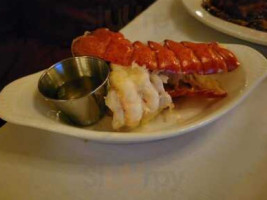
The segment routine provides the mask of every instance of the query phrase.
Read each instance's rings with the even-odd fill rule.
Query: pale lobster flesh
[[[226,91],[223,90],[215,80],[208,78],[206,75],[232,71],[240,65],[235,55],[227,49],[222,47],[217,42],[207,43],[177,42],[170,40],[165,40],[163,45],[157,42],[149,41],[147,45],[139,41],[132,43],[128,40],[120,33],[111,31],[102,27],[90,33],[86,33],[82,36],[78,37],[73,40],[71,49],[74,56],[93,56],[98,57],[112,63],[124,66],[131,66],[133,62],[152,71],[156,70],[163,71],[169,74],[175,74],[177,76],[171,84],[166,85],[166,89],[172,97],[185,96],[193,96],[197,95],[209,97],[223,97],[227,95]]]

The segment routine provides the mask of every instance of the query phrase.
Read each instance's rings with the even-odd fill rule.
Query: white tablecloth
[[[264,80],[242,104],[217,121],[203,128],[178,137],[156,142],[128,145],[102,144],[30,128],[14,125],[8,123],[0,129],[0,200],[35,200],[60,199],[65,200],[102,199],[119,200],[153,199],[210,200],[232,199],[253,200],[267,199],[267,111],[266,107],[267,97],[267,80]],[[214,40],[226,43],[239,43],[251,46],[267,55],[267,48],[259,46],[230,37],[214,30],[202,24],[187,14],[179,1],[171,0],[159,0],[121,31],[132,40],[161,40],[165,39],[207,41]]]

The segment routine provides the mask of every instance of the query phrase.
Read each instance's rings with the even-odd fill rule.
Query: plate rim
[[[175,137],[184,134],[202,127],[214,121],[223,116],[227,113],[233,109],[242,102],[267,75],[267,65],[261,68],[263,73],[260,74],[255,81],[250,84],[246,89],[238,94],[232,101],[216,110],[216,111],[192,124],[187,125],[180,129],[174,128],[162,132],[160,131],[152,133],[154,134],[148,133],[132,132],[128,133],[120,132],[112,132],[112,135],[110,132],[106,131],[101,132],[92,130],[85,129],[81,129],[76,127],[66,128],[66,124],[59,124],[60,126],[47,127],[42,124],[37,125],[34,121],[20,120],[16,117],[1,112],[1,106],[3,107],[2,102],[0,105],[0,117],[9,122],[16,124],[53,132],[67,135],[74,136],[79,138],[92,140],[104,143],[135,143],[153,141]],[[6,86],[0,93],[0,102],[4,99],[5,93],[10,92],[9,89],[15,84],[20,83],[23,79],[27,79],[31,76],[36,76],[39,74],[41,75],[42,71],[41,71],[16,80]],[[244,45],[234,44],[230,44],[230,45],[241,48],[244,47],[253,51],[258,54],[261,59],[267,63],[267,59],[260,53],[256,50],[250,47]],[[75,134],[71,133],[72,131],[78,129],[82,130],[81,132],[75,131]],[[86,135],[85,136],[84,131],[86,131]],[[227,46],[228,44],[222,44]]]
[[[234,37],[243,40],[258,44],[263,46],[267,46],[267,33],[247,27],[242,26],[222,19],[215,16],[214,16],[208,12],[201,6],[202,0],[182,0],[183,5],[189,13],[191,15],[198,20],[204,24],[218,31]],[[259,37],[254,37],[251,35],[256,35]],[[226,28],[224,27],[228,27],[228,29]],[[266,38],[265,40],[263,39]]]

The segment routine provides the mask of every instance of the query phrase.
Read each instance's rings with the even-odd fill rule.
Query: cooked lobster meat
[[[91,33],[87,33],[73,40],[72,47],[72,52],[74,56],[94,56],[105,60],[111,63],[123,66],[130,66],[134,63],[145,67],[151,71],[157,70],[172,76],[177,76],[175,82],[165,85],[172,97],[183,96],[189,96],[200,95],[208,97],[223,97],[227,94],[219,85],[216,81],[206,77],[204,78],[201,76],[206,75],[232,71],[239,66],[239,62],[233,53],[227,49],[222,47],[217,42],[207,43],[177,42],[169,40],[165,40],[163,44],[151,41],[149,41],[147,45],[139,41],[132,43],[128,40],[120,33],[116,33],[103,28],[95,30]]]
[[[110,74],[109,80],[110,86],[106,97],[105,102],[107,106],[113,114],[112,127],[116,130],[123,128],[131,129],[145,123],[149,121],[159,114],[162,111],[166,109],[171,109],[174,107],[172,99],[170,95],[165,90],[163,85],[166,78],[162,75],[155,72],[152,72],[145,68],[138,65],[139,64],[134,63],[132,67],[125,67],[120,65],[114,64],[110,66],[112,70]]]

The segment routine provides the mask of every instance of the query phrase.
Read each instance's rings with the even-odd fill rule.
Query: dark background
[[[73,0],[60,0],[56,1],[48,0],[0,0],[0,91],[5,85],[18,78],[44,69],[50,66],[54,63],[64,58],[71,56],[70,47],[73,38],[82,34],[87,30],[93,30],[100,27],[107,27],[114,31],[118,31],[130,21],[156,0],[81,0],[77,1]],[[0,126],[5,123],[0,118]]]

